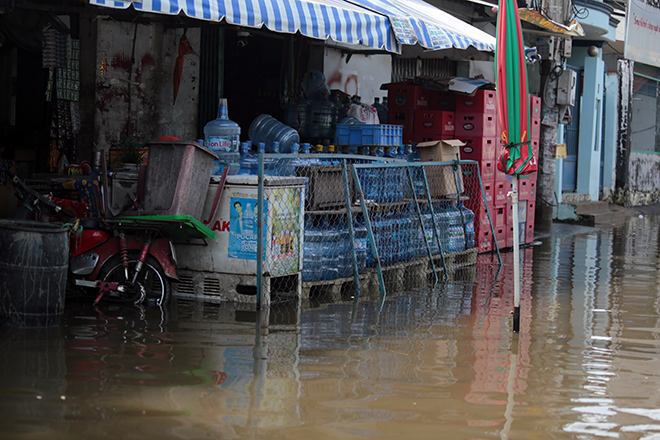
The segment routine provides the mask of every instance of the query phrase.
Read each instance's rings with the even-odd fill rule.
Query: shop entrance
[[[568,66],[567,68],[577,72],[577,78],[575,106],[571,108],[572,114],[571,123],[566,126],[565,134],[566,146],[566,158],[563,159],[563,168],[562,191],[571,192],[576,191],[577,185],[577,173],[579,134],[580,114],[579,110],[582,91],[582,73],[580,69]]]

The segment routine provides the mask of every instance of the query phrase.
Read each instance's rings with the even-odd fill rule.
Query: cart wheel
[[[171,284],[157,260],[151,256],[147,256],[141,275],[137,279],[138,289],[144,289],[146,296],[144,303],[147,305],[165,305],[169,303],[171,296]],[[99,273],[99,280],[103,281],[125,283],[124,274],[124,268],[122,264],[120,255],[116,255],[107,261]],[[129,277],[131,277],[139,258],[139,252],[129,252]]]

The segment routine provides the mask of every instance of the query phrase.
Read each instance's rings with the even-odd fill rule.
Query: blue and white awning
[[[257,28],[265,27],[271,31],[294,34],[298,32],[307,37],[325,40],[329,38],[337,42],[362,46],[396,53],[400,53],[400,47],[391,30],[390,21],[387,16],[341,0],[152,0],[132,1],[90,0],[90,4],[99,6],[126,9],[131,5],[138,11],[176,15],[182,12],[192,18],[218,22],[224,20],[229,24]]]
[[[399,43],[408,45],[417,43],[428,50],[450,49],[448,48],[466,49],[472,46],[481,51],[495,51],[496,38],[486,33],[440,9],[421,0],[345,0],[351,3],[365,7],[373,11],[386,15],[390,18],[393,30]]]

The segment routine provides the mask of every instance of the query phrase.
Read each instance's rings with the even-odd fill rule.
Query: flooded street
[[[456,274],[435,289],[392,294],[383,305],[368,301],[331,303],[319,299],[299,305],[281,305],[257,314],[251,306],[176,300],[165,310],[106,306],[96,309],[89,304],[68,302],[63,324],[59,328],[0,331],[0,437],[7,439],[201,438],[244,439],[347,439],[368,437],[382,439],[590,439],[595,438],[660,439],[660,301],[659,216],[632,217],[624,226],[600,229],[559,225],[538,245],[521,251],[522,276],[521,333],[512,335],[513,286],[511,252],[501,254],[505,264],[501,269],[485,260]]]

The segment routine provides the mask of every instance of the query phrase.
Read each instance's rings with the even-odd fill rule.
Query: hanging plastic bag
[[[371,105],[365,104],[359,104],[353,103],[348,106],[347,112],[347,116],[354,118],[361,122],[365,124],[380,124],[378,116],[377,109]]]

